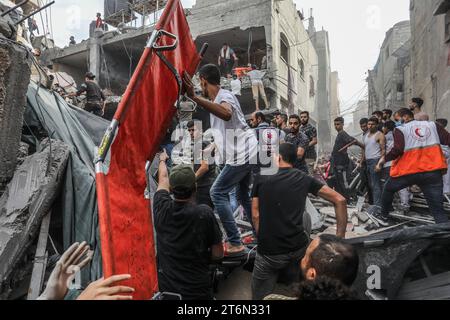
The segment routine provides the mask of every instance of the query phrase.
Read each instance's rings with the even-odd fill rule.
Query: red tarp
[[[136,289],[133,299],[150,299],[158,291],[157,272],[153,228],[150,209],[150,202],[144,198],[146,183],[145,167],[147,160],[152,159],[155,155],[176,111],[174,105],[178,96],[178,84],[173,74],[152,49],[146,48],[114,118],[121,124],[111,149],[111,161],[108,174],[97,173],[97,182],[101,244],[102,248],[103,270],[105,278],[118,274],[131,274],[133,279],[125,283]],[[165,56],[181,75],[185,71],[193,75],[200,60],[187,23],[183,8],[179,0],[169,0],[156,29],[162,29],[178,36],[178,47],[173,51],[163,51]],[[156,44],[167,45],[174,41],[164,36]]]

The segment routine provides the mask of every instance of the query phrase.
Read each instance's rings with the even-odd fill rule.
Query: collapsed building
[[[411,71],[410,65],[411,61],[410,51],[411,47],[411,30],[410,21],[403,21],[396,24],[388,31],[381,47],[379,57],[374,69],[369,71],[369,75],[367,80],[369,85],[369,107],[370,115],[374,110],[391,109],[396,111],[408,105],[411,98],[412,92],[409,86],[410,73]]]
[[[207,0],[198,0],[192,9],[187,9],[186,13],[193,36],[199,48],[205,43],[210,44],[203,63],[216,63],[223,43],[229,43],[239,57],[238,67],[245,68],[250,64],[255,65],[265,71],[264,86],[271,109],[277,109],[289,114],[310,111],[312,124],[318,125],[320,108],[325,122],[329,120],[329,86],[318,89],[320,64],[315,47],[315,37],[308,33],[304,25],[305,18],[302,12],[298,11],[292,1],[275,2],[264,0],[223,2]],[[155,22],[156,17],[166,2],[160,1],[136,1],[125,5],[126,1],[116,1],[115,6],[111,6],[109,1],[105,2],[105,21],[118,29],[109,31],[93,30],[89,39],[65,48],[50,50],[50,63],[54,71],[61,71],[70,74],[78,84],[84,80],[84,75],[88,70],[97,75],[100,86],[109,89],[116,96],[120,96],[124,91],[136,67]],[[242,80],[242,92],[241,103],[244,113],[250,115],[255,109],[250,80],[244,76]],[[319,143],[329,140],[330,131],[328,121],[323,130],[319,127]],[[223,77],[221,85],[230,90],[230,81]],[[320,95],[325,95],[324,103],[318,109],[318,99]],[[136,19],[143,22],[138,28],[133,26]],[[328,72],[325,77],[329,78]]]
[[[100,144],[103,134],[108,128],[109,122],[70,105],[54,91],[50,90],[42,83],[31,78],[32,66],[38,69],[37,62],[27,47],[17,42],[17,29],[12,28],[14,19],[0,20],[0,24],[7,27],[0,31],[0,58],[2,62],[0,70],[0,142],[3,147],[0,151],[0,175],[3,187],[0,192],[0,299],[35,299],[40,293],[45,282],[45,273],[51,271],[61,252],[76,241],[87,241],[95,252],[93,261],[88,269],[83,272],[83,284],[102,277],[94,165],[95,148]],[[374,221],[366,214],[362,199],[356,208],[350,209],[348,231],[353,243],[357,246],[362,261],[356,287],[363,296],[371,274],[367,272],[372,265],[379,265],[386,275],[379,286],[374,286],[375,291],[369,292],[369,297],[379,299],[387,298],[424,299],[423,291],[434,298],[448,299],[450,258],[447,250],[450,238],[449,225],[434,226],[426,205],[420,196],[415,199],[416,210],[422,212],[397,217],[401,222],[387,229],[373,230]],[[335,231],[336,218],[328,203],[313,198],[313,204],[306,210],[315,212],[314,217],[321,216],[321,221],[312,220],[314,233]],[[145,47],[147,35],[143,30],[134,30],[127,33],[112,35],[111,42],[128,40],[130,45],[138,38]],[[284,85],[269,77],[265,84],[275,104],[282,98],[280,89],[272,89]],[[61,60],[53,66],[69,72],[67,61],[78,63],[76,59],[70,60],[59,52]],[[198,1],[199,7],[194,7],[192,17],[211,1]],[[274,47],[267,51],[268,61],[273,61],[277,51]],[[253,63],[258,63],[263,53],[257,53],[248,59]],[[122,79],[113,80],[118,89],[126,82]],[[264,35],[273,39],[270,32],[264,29]],[[279,3],[279,13],[286,3]],[[281,53],[283,37],[279,37]],[[87,64],[86,71],[96,64]],[[295,14],[301,21],[301,16],[296,10]],[[90,42],[78,46],[91,46]],[[81,76],[71,72],[74,78]],[[305,66],[305,77],[309,75]],[[291,67],[285,64],[288,71]],[[254,5],[260,4],[255,0]]]

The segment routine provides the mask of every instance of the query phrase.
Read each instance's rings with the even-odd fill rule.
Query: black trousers
[[[197,187],[196,197],[196,201],[198,205],[207,205],[212,209],[214,209],[214,205],[212,201],[210,196],[210,192],[212,185],[208,185],[204,186],[201,186]]]
[[[337,166],[333,168],[333,170],[335,178],[335,189],[336,191],[347,199],[347,201],[350,200],[349,187],[350,184],[348,172],[348,166]]]

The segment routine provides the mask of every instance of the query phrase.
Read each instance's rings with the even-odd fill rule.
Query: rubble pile
[[[8,282],[11,274],[27,249],[35,239],[39,230],[42,219],[51,209],[61,189],[69,156],[68,146],[59,141],[46,139],[41,143],[42,151],[26,158],[20,167],[15,171],[14,176],[0,200],[0,261],[3,261],[0,265],[0,291],[6,298],[10,290]]]
[[[428,209],[428,206],[423,194],[417,189],[411,201],[411,207],[409,211],[401,210],[396,210],[389,215],[396,222],[392,226],[381,229],[379,223],[373,219],[371,213],[375,208],[364,203],[365,199],[361,197],[356,205],[348,205],[348,215],[347,238],[352,238],[363,237],[389,230],[406,227],[414,227],[428,225],[433,225],[435,222]],[[310,199],[321,215],[323,227],[315,231],[330,234],[335,234],[337,221],[334,208],[326,201],[314,197]],[[450,204],[449,199],[446,199],[445,206],[446,212],[450,217]],[[394,201],[394,208],[400,208],[399,200]]]

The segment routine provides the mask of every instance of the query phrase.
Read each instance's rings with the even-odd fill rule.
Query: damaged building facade
[[[388,31],[381,47],[379,57],[374,69],[369,71],[369,75],[367,80],[369,85],[369,114],[376,110],[388,109],[397,110],[407,106],[411,95],[411,91],[409,86],[410,72],[410,67],[411,29],[409,21],[403,21],[396,24]]]
[[[443,118],[450,118],[449,104],[450,100],[450,0],[432,0],[424,1],[410,0],[410,21],[400,22],[387,32],[386,38],[381,49],[378,61],[374,69],[369,71],[368,83],[369,87],[369,112],[386,108],[397,110],[403,107],[407,107],[413,97],[421,97],[424,101],[423,109],[432,119]]]
[[[319,62],[314,43],[304,26],[304,15],[297,10],[293,1],[281,1],[254,0],[246,2],[235,0],[225,2],[214,0],[198,0],[192,9],[187,9],[187,18],[194,38],[199,48],[206,42],[210,45],[203,63],[216,63],[223,43],[228,42],[235,51],[239,59],[237,67],[245,68],[250,63],[266,71],[264,85],[271,109],[278,109],[290,115],[305,110],[310,112],[313,123],[318,124],[319,72]],[[65,48],[51,50],[51,63],[54,71],[68,73],[79,83],[83,82],[85,72],[90,71],[97,75],[100,86],[111,90],[112,94],[119,96],[123,94],[142,53],[148,38],[148,34],[153,30],[152,19],[143,19],[144,25],[135,29],[131,20],[125,18],[126,26],[113,17],[120,16],[120,12],[128,12],[127,8],[115,13],[110,9],[105,21],[118,28],[112,31],[94,30],[89,39]],[[241,102],[244,113],[248,115],[255,110],[250,80],[244,77],[242,81],[242,97]],[[142,14],[150,15],[164,7],[165,1],[144,1],[151,4],[143,11],[131,6],[134,15]],[[222,86],[230,90],[228,79],[223,79]],[[128,13],[123,16],[128,17]]]
[[[410,5],[411,26],[412,30],[411,63],[412,72],[411,83],[411,88],[415,96],[421,97],[425,101],[424,106],[424,111],[429,114],[432,119],[441,118],[450,119],[450,6],[450,0],[429,0],[425,1],[411,0]]]
[[[239,65],[254,64],[267,71],[265,85],[266,91],[272,108],[277,108],[288,114],[297,113],[302,110],[310,111],[312,118],[317,119],[316,108],[317,104],[318,58],[313,45],[303,24],[304,17],[296,8],[292,1],[276,1],[254,0],[246,2],[235,0],[224,2],[213,0],[198,0],[188,15],[188,19],[193,36],[199,46],[204,42],[208,42],[210,46],[205,61],[209,62],[216,61],[223,43],[228,42],[237,53],[240,59]],[[245,114],[254,111],[250,86],[246,86],[243,93],[243,107]],[[267,64],[262,67],[262,61],[265,56]]]
[[[332,148],[332,134],[335,130],[333,124],[336,117],[332,118],[331,105],[332,80],[331,61],[331,51],[329,41],[329,32],[323,29],[318,31],[316,29],[312,9],[311,11],[309,20],[308,31],[309,36],[312,41],[318,56],[318,64],[314,67],[317,67],[318,71],[317,99],[318,136],[320,143],[318,148],[322,151],[330,151]]]

